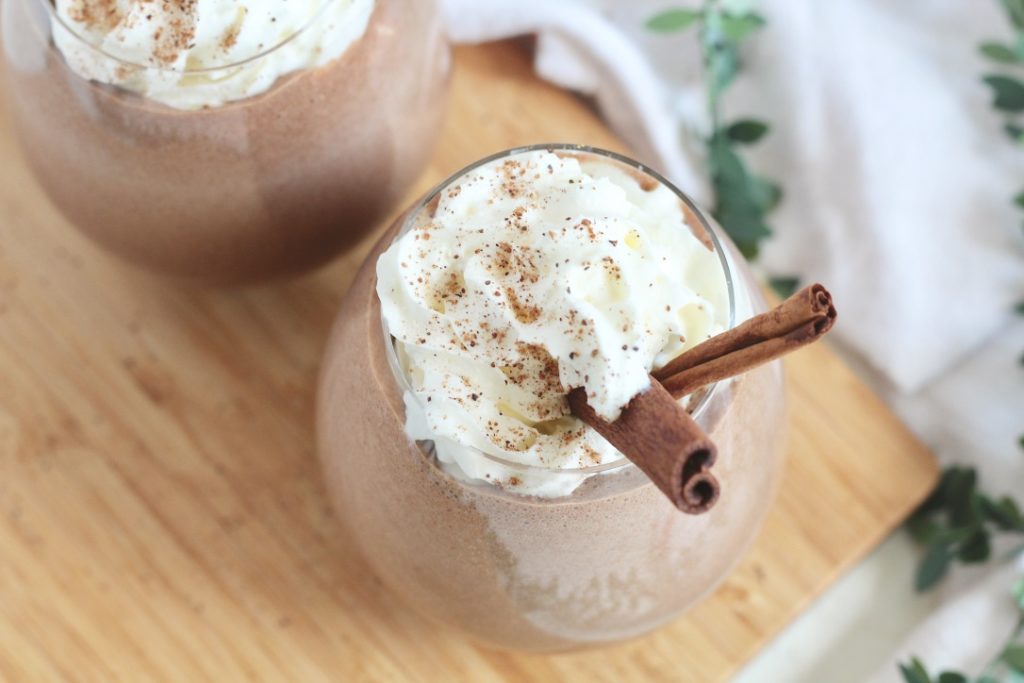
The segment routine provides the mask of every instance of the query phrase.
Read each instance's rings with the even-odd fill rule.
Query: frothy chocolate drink
[[[289,274],[322,263],[367,233],[409,185],[427,161],[442,114],[450,58],[434,3],[409,0],[327,0],[311,3],[199,0],[182,3],[154,3],[135,0],[59,0],[55,9],[42,0],[10,0],[2,9],[8,30],[5,50],[11,115],[29,161],[49,195],[74,224],[112,250],[144,266],[182,276],[222,282],[242,282]]]
[[[693,402],[693,415],[719,446],[717,472],[724,494],[716,507],[699,517],[680,514],[639,470],[570,413],[564,396],[571,387],[586,386],[596,409],[609,420],[648,382],[649,372],[679,353],[765,306],[733,249],[720,243],[687,198],[631,162],[595,151],[564,148],[515,151],[464,171],[393,227],[369,257],[346,299],[329,347],[319,398],[320,447],[329,487],[339,512],[380,577],[419,609],[496,645],[533,650],[565,649],[632,637],[673,618],[721,580],[749,543],[769,503],[777,472],[783,407],[778,366],[768,365],[711,389]]]

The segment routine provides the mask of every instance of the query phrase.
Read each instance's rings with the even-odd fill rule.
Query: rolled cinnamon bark
[[[802,289],[778,306],[692,348],[651,374],[677,399],[705,385],[737,375],[771,361],[817,340],[831,329],[837,316],[830,293],[821,284],[813,284]]]
[[[804,288],[778,306],[692,348],[652,374],[650,388],[635,396],[614,422],[607,422],[595,413],[588,403],[585,388],[572,389],[568,397],[573,413],[600,434],[642,470],[682,512],[700,514],[710,509],[717,500],[720,490],[719,482],[710,471],[717,454],[714,444],[677,400],[705,385],[740,374],[818,340],[831,329],[837,316],[830,293],[821,285],[815,284]]]
[[[709,469],[715,463],[717,448],[690,415],[655,379],[651,378],[650,388],[636,395],[613,423],[599,417],[588,404],[585,389],[577,388],[569,393],[569,402],[574,414],[597,431],[610,443],[622,452],[651,479],[679,510],[691,514],[701,514],[710,509],[719,498],[720,484]]]

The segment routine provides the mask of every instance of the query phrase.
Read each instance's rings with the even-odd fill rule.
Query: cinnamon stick
[[[569,393],[569,402],[574,414],[594,429],[624,454],[651,479],[654,484],[684,513],[700,514],[710,509],[717,500],[720,488],[718,481],[710,471],[717,455],[716,447],[686,410],[652,376],[650,388],[634,396],[614,422],[609,422],[597,415],[588,403],[585,388],[576,388]]]
[[[575,415],[598,432],[642,470],[682,512],[700,514],[709,510],[718,499],[721,486],[710,470],[718,455],[715,445],[677,400],[703,386],[750,370],[819,339],[831,329],[837,316],[830,294],[821,284],[814,284],[800,290],[774,309],[749,320],[688,350],[652,374],[650,388],[634,397],[614,422],[605,421],[588,405],[585,388],[574,388],[569,395],[570,407]]]
[[[743,373],[817,340],[833,327],[837,314],[830,293],[819,283],[801,289],[774,309],[754,317],[747,321],[690,349],[653,373],[673,397],[678,399],[705,385]]]

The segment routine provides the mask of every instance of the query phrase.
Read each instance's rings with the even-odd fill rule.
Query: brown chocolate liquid
[[[450,59],[434,1],[378,0],[366,33],[333,62],[281,78],[267,92],[219,107],[193,111],[178,111],[117,88],[87,82],[72,72],[50,40],[46,14],[35,0],[10,0],[4,19],[13,29],[5,46],[11,118],[26,155],[47,193],[73,224],[111,250],[143,266],[171,274],[215,282],[245,282],[286,275],[321,264],[371,231],[427,163],[443,114]]]

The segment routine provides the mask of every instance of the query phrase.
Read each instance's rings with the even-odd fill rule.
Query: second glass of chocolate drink
[[[458,172],[400,218],[371,253],[344,300],[323,367],[318,408],[319,447],[333,503],[371,566],[389,587],[422,612],[495,646],[547,652],[595,645],[641,635],[678,615],[719,584],[752,541],[767,511],[779,474],[785,411],[781,373],[777,362],[701,389],[681,401],[718,447],[714,471],[722,490],[716,505],[702,515],[682,514],[634,464],[571,413],[565,394],[572,387],[586,387],[592,407],[610,420],[648,383],[648,373],[690,348],[765,309],[765,303],[736,250],[685,194],[637,163],[609,152],[574,146],[547,146],[506,151]]]
[[[373,229],[426,165],[443,115],[450,56],[434,0],[262,0],[146,2],[138,0],[5,0],[2,6],[3,51],[10,117],[27,159],[47,194],[74,225],[114,252],[142,266],[176,276],[223,283],[250,282],[294,273],[326,261]]]

